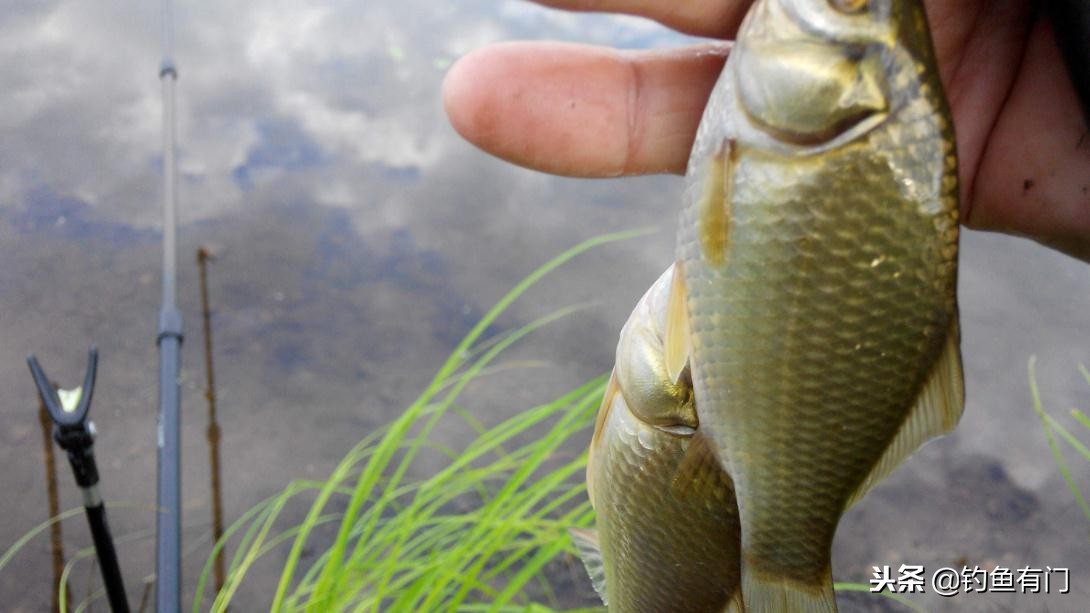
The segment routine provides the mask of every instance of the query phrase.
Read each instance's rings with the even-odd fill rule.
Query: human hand
[[[600,177],[668,172],[683,173],[702,110],[729,50],[727,43],[715,43],[669,51],[621,51],[589,46],[545,42],[496,44],[463,57],[448,73],[443,90],[444,104],[453,126],[463,137],[491,154],[526,167],[567,176]],[[963,222],[970,227],[1026,236],[1090,262],[1090,140],[1047,19],[1035,12],[1029,0],[925,0],[939,66],[956,127],[959,156]],[[750,0],[702,0],[681,3],[652,0],[536,0],[555,8],[617,12],[645,16],[684,33],[720,39],[733,38]]]

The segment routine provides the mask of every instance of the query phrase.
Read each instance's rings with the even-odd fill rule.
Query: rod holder
[[[41,400],[54,424],[53,438],[66,453],[77,483],[83,495],[85,509],[111,610],[115,613],[128,613],[129,610],[115,548],[108,526],[104,504],[98,491],[99,475],[93,452],[95,429],[93,423],[87,419],[93,395],[97,372],[98,352],[93,345],[89,351],[88,361],[83,384],[74,390],[61,390],[52,385],[35,356],[30,354],[27,361]]]

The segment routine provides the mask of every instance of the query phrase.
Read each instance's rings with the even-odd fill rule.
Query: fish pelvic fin
[[[734,168],[738,159],[738,150],[733,139],[727,139],[721,143],[718,149],[707,163],[708,167],[704,179],[704,192],[701,202],[699,216],[699,235],[702,252],[707,262],[713,266],[723,266],[730,238],[731,199]]]
[[[671,283],[667,308],[666,327],[664,334],[664,361],[668,376],[675,384],[680,382],[683,372],[689,361],[691,350],[691,332],[688,313],[687,292],[682,263],[677,261]]]
[[[588,529],[570,528],[569,533],[593,585],[594,589],[601,599],[604,605],[608,606],[608,601],[606,589],[606,578],[604,562],[601,551],[599,537],[596,531]]]
[[[743,562],[742,575],[742,600],[745,604],[738,608],[731,608],[730,604],[726,610],[750,613],[779,613],[783,612],[802,613],[836,613],[837,609],[831,576],[828,572],[819,585],[805,584],[783,576],[767,574],[754,570]]]
[[[690,440],[671,482],[671,489],[675,497],[683,500],[695,497],[699,499],[709,499],[708,492],[720,492],[731,494],[728,503],[734,506],[732,479],[722,466],[716,454],[714,446],[701,430],[697,430]]]
[[[935,363],[911,410],[883,454],[849,499],[848,506],[855,504],[872,488],[886,477],[912,453],[930,439],[951,432],[959,421],[963,411],[965,397],[962,365],[960,351],[960,334],[958,317],[955,310],[940,357]]]

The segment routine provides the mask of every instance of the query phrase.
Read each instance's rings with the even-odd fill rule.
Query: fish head
[[[689,372],[685,370],[677,380],[669,374],[664,355],[664,341],[669,295],[676,269],[671,265],[645,294],[622,329],[617,348],[614,374],[630,411],[643,422],[679,434],[691,435],[698,425]]]
[[[775,141],[789,145],[811,147],[851,140],[881,124],[908,98],[921,70],[916,70],[933,56],[924,10],[919,0],[763,0],[755,5],[739,33],[734,51],[733,76],[739,104],[750,125]]]

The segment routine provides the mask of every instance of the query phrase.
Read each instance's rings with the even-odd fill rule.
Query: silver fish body
[[[671,266],[643,296],[621,332],[614,373],[598,417],[588,464],[588,485],[597,516],[597,533],[573,532],[597,588],[611,610],[626,613],[719,613],[739,593],[739,526],[732,485],[703,439],[697,437],[691,389],[686,380],[679,384],[668,380],[661,351],[668,291],[674,273]]]
[[[705,112],[690,159],[677,254],[682,273],[672,293],[665,351],[672,376],[690,364],[700,428],[734,482],[741,521],[743,597],[747,611],[833,611],[830,547],[842,512],[923,442],[954,427],[963,406],[956,300],[958,225],[957,164],[952,124],[938,77],[923,8],[917,0],[758,0],[749,13]]]

